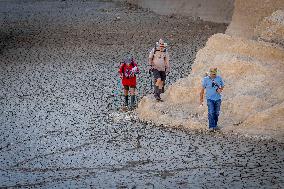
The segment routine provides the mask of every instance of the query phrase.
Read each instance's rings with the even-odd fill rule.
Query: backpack
[[[153,61],[156,51],[161,51],[159,50],[158,50],[156,46],[155,45],[154,52],[152,59]],[[166,53],[167,51],[167,49],[165,47],[164,50],[161,52]],[[166,58],[166,56],[164,56],[164,61]]]

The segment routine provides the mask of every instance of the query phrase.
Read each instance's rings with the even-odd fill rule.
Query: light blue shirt
[[[212,100],[218,100],[222,98],[221,95],[216,90],[221,87],[224,87],[224,83],[221,77],[217,75],[215,79],[211,79],[210,76],[207,76],[203,78],[202,85],[205,90],[206,88],[206,98]],[[216,84],[213,84],[214,83]]]

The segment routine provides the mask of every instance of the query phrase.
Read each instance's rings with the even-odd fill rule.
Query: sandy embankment
[[[198,53],[191,74],[186,78],[179,80],[169,88],[164,97],[167,102],[160,104],[155,103],[150,96],[144,98],[139,105],[138,112],[141,119],[150,120],[158,124],[164,124],[173,127],[179,127],[191,129],[207,129],[207,117],[206,108],[200,108],[198,105],[200,85],[201,80],[204,74],[211,66],[220,68],[220,75],[224,78],[226,85],[223,95],[223,100],[220,120],[219,122],[224,132],[231,131],[250,136],[259,136],[267,138],[273,138],[283,142],[284,130],[284,106],[283,102],[284,98],[284,50],[282,45],[283,41],[283,28],[284,24],[283,17],[283,11],[277,11],[279,8],[284,7],[283,1],[275,1],[274,3],[260,2],[242,4],[243,1],[239,0],[235,2],[235,9],[232,22],[227,30],[227,35],[223,34],[218,34],[211,37],[208,41],[205,48],[201,49]],[[263,8],[268,11],[262,12]]]

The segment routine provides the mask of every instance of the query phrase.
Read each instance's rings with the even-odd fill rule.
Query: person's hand
[[[220,89],[219,87],[217,90],[217,94],[218,92],[220,94],[222,91],[221,87]]]
[[[203,100],[200,100],[200,107],[204,106],[203,105]]]
[[[153,67],[151,66],[149,66],[148,68],[148,72],[150,75],[153,70]]]
[[[131,72],[133,73],[137,73],[138,68],[136,66],[132,68]]]

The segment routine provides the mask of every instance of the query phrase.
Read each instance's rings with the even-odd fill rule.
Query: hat
[[[210,68],[209,72],[211,73],[209,74],[217,74],[217,68]]]
[[[164,42],[163,39],[160,39],[157,43],[156,41],[156,46],[161,47],[166,47],[167,45],[168,44]]]

